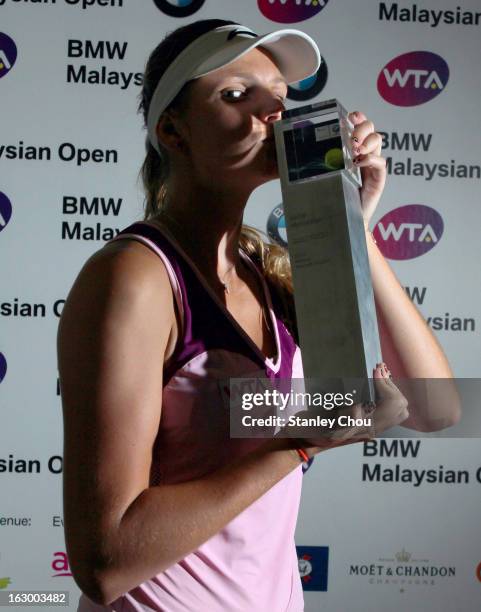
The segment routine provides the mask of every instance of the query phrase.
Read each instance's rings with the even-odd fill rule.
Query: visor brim
[[[290,29],[283,29],[254,38],[243,38],[237,41],[235,45],[231,45],[218,51],[197,67],[192,78],[199,78],[231,63],[259,45],[269,51],[288,84],[300,81],[316,73],[321,63],[321,57],[316,42],[309,36],[300,30]]]

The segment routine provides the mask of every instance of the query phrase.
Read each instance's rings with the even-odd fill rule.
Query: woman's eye
[[[241,99],[242,95],[246,93],[244,90],[232,89],[230,90],[225,90],[222,92],[224,96],[228,99],[233,100],[237,100]],[[232,95],[229,94],[234,94]]]

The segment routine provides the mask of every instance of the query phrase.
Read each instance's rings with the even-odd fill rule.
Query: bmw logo
[[[189,16],[196,12],[201,8],[205,1],[206,0],[154,0],[155,5],[164,13],[172,17],[178,17],[180,18]]]
[[[287,94],[287,98],[296,101],[305,101],[313,98],[323,90],[326,84],[328,76],[328,72],[327,65],[323,57],[317,73],[297,83],[289,85]]]
[[[275,207],[270,214],[267,221],[267,234],[273,241],[283,247],[287,247],[287,234],[283,206],[282,204]]]

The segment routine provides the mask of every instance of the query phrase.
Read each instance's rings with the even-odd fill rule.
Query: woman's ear
[[[185,141],[182,135],[181,119],[171,111],[165,111],[161,116],[157,125],[157,136],[161,145],[169,151],[177,151],[185,149]]]

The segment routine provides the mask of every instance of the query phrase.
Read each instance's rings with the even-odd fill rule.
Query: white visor
[[[156,87],[150,103],[147,121],[148,138],[155,149],[160,152],[156,131],[157,124],[161,115],[188,81],[205,75],[232,62],[257,46],[265,47],[272,55],[280,71],[288,83],[298,82],[316,73],[321,63],[321,57],[316,42],[302,31],[294,29],[284,29],[259,36],[247,27],[236,24],[219,27],[200,36],[181,52],[166,70]]]

